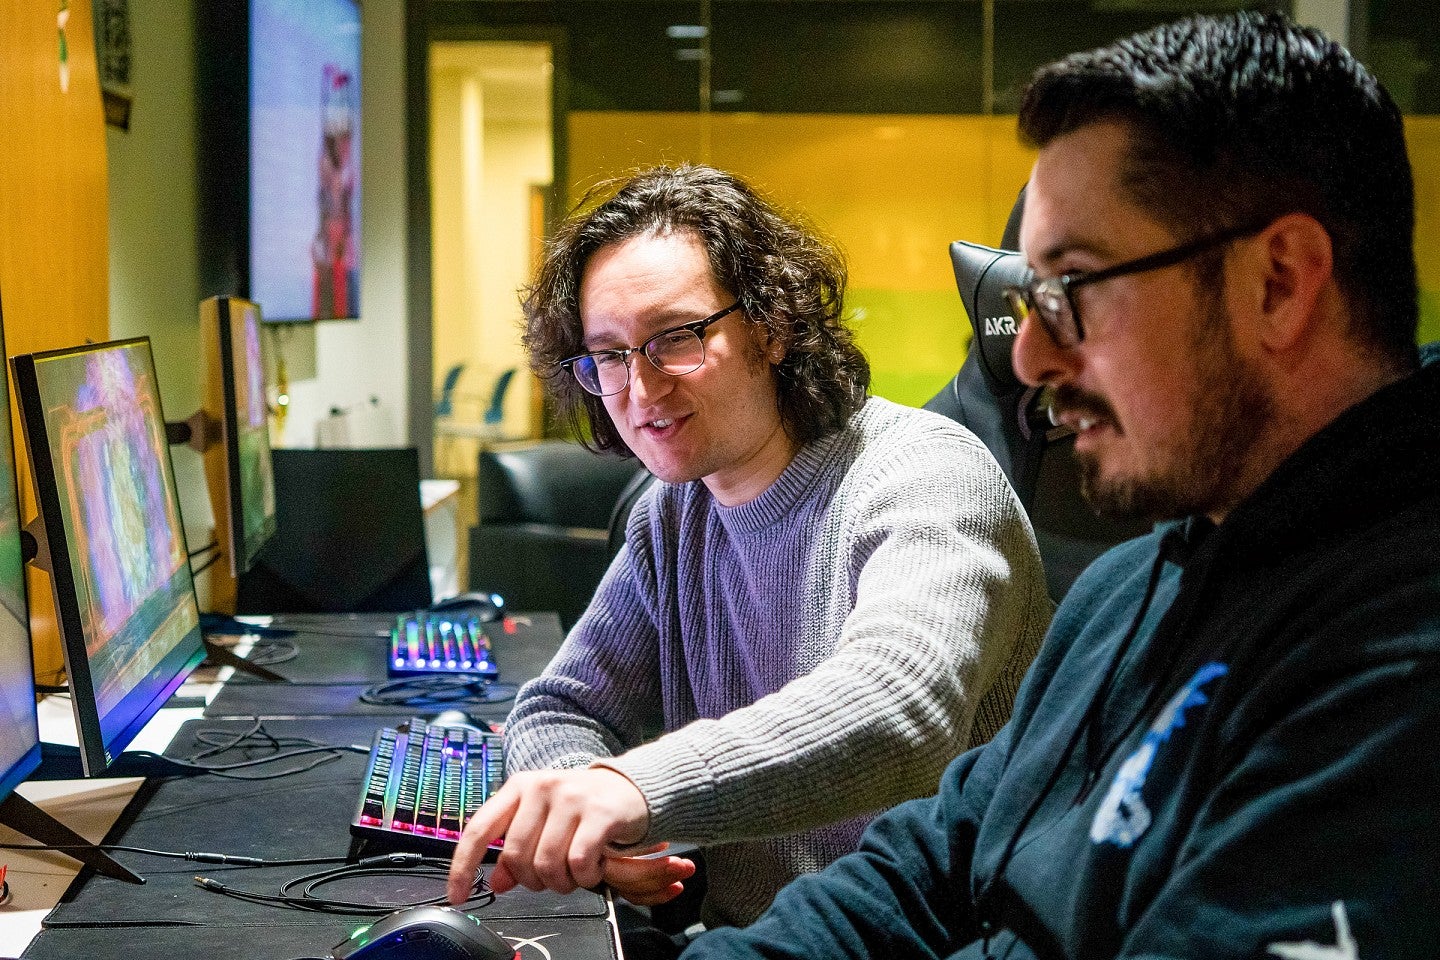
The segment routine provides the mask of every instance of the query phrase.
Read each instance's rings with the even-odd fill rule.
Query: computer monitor
[[[206,655],[149,341],[143,338],[13,357],[11,363],[43,529],[38,562],[49,569],[78,733],[81,766],[88,777],[102,774]]]
[[[219,549],[225,554],[225,576],[212,580],[212,601],[221,612],[233,613],[234,579],[249,570],[261,548],[276,533],[276,502],[268,423],[268,388],[261,344],[261,315],[258,305],[240,298],[212,297],[200,303],[202,347],[205,359],[204,412],[207,422],[218,426],[218,443],[204,444],[204,458]]]

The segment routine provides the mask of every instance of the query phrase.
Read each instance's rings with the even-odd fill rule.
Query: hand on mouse
[[[603,880],[608,848],[629,846],[643,837],[648,821],[648,807],[642,794],[627,777],[606,767],[588,769],[539,771],[514,774],[471,818],[455,851],[448,881],[448,897],[453,904],[463,903],[469,896],[473,879],[489,842],[504,836],[504,847],[488,881],[491,889],[500,894],[518,885],[534,890],[548,889],[563,893],[596,886]]]
[[[612,856],[605,859],[603,872],[604,880],[615,894],[636,905],[651,906],[668,902],[684,891],[683,882],[695,874],[696,866],[693,861],[677,856],[656,857],[646,855],[621,857]],[[668,844],[661,843],[645,853],[657,853],[667,848]]]

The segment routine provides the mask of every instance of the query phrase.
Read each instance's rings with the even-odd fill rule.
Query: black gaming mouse
[[[416,906],[395,911],[360,930],[331,950],[332,960],[518,960],[518,952],[493,931],[466,913],[445,906]]]
[[[483,622],[499,620],[504,612],[504,600],[498,593],[466,592],[434,602],[429,609],[432,613],[449,613],[461,616],[472,616]]]

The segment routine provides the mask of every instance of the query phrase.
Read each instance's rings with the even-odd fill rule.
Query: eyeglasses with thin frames
[[[736,302],[704,318],[662,330],[637,347],[607,349],[585,353],[560,361],[558,365],[569,371],[583,389],[596,396],[610,396],[625,390],[630,383],[630,356],[641,352],[658,371],[673,376],[682,376],[698,370],[705,362],[704,337],[710,326],[742,307]]]
[[[1033,317],[1039,321],[1056,344],[1063,348],[1074,347],[1084,340],[1085,334],[1074,295],[1082,287],[1126,275],[1152,271],[1179,264],[1213,248],[1259,232],[1274,220],[1267,219],[1262,222],[1222,230],[1165,250],[1096,271],[1037,278],[1032,273],[1024,283],[1006,287],[1003,293],[1019,324]]]

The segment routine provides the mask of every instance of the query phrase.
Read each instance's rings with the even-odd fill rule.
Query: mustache
[[[1067,413],[1088,419],[1107,421],[1111,423],[1117,422],[1113,409],[1106,400],[1098,395],[1085,392],[1070,384],[1064,384],[1054,388],[1051,403],[1051,415],[1057,422],[1061,415]]]

